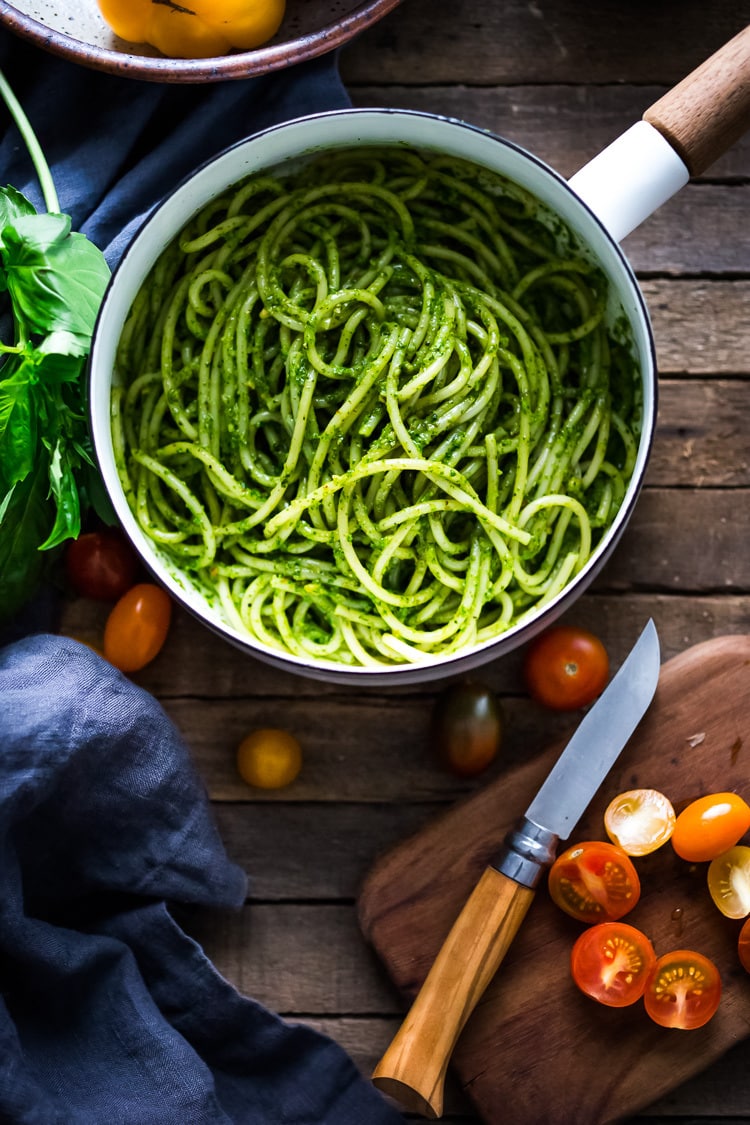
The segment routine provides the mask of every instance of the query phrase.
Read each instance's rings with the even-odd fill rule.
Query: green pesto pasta
[[[641,414],[639,381],[628,341],[608,328],[606,278],[577,250],[571,233],[551,225],[534,199],[502,178],[450,157],[393,147],[330,154],[293,173],[251,176],[205,207],[163,253],[134,301],[119,344],[112,416],[115,455],[123,488],[140,527],[164,556],[214,603],[234,629],[277,651],[333,664],[377,667],[446,656],[498,636],[556,596],[583,567],[618,512],[634,467]]]

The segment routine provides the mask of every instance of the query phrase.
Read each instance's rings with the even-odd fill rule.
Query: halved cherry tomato
[[[431,741],[440,762],[456,776],[471,777],[483,772],[497,756],[502,740],[502,722],[500,705],[494,692],[480,683],[464,682],[455,684],[445,689],[437,699],[432,713]]]
[[[586,841],[570,846],[556,858],[549,872],[548,883],[550,894],[554,902],[564,911],[580,921],[590,923],[617,920],[629,912],[639,900],[641,891],[639,877],[631,860],[623,850],[612,844],[601,841]]]
[[[529,646],[524,659],[523,672],[527,690],[536,701],[552,709],[564,711],[578,709],[592,702],[606,686],[609,675],[609,658],[603,643],[591,633],[580,628],[569,626],[556,626],[539,635]]]
[[[718,969],[712,961],[701,953],[689,950],[676,950],[659,957],[647,981],[644,996],[644,1005],[647,1013],[659,1026],[681,1029],[693,1029],[701,1027],[709,1021],[718,1009],[722,990],[721,980]]]
[[[719,792],[702,797],[692,802],[678,815],[672,836],[672,844],[676,853],[682,858],[690,862],[710,861],[735,845],[750,827],[750,807],[742,797],[732,792]]]
[[[605,922],[594,925],[583,931],[574,944],[571,953],[571,973],[574,981],[581,991],[601,1003],[613,1007],[623,1007],[635,1003],[643,994],[647,980],[656,962],[656,956],[651,942],[639,929],[622,922]]]
[[[718,909],[728,918],[741,919],[750,916],[750,847],[740,845],[731,848],[712,860],[709,866],[707,878],[710,895]]]
[[[604,824],[607,834],[614,844],[620,847],[630,856],[643,856],[651,853],[664,844],[672,834],[676,819],[674,808],[667,797],[655,789],[643,788],[623,792],[612,800],[605,811]]]
[[[741,964],[746,971],[750,973],[750,918],[747,919],[741,928],[738,940],[738,953]]]
[[[83,533],[69,543],[66,553],[66,573],[69,583],[78,594],[94,599],[116,601],[136,582],[140,569],[140,562],[134,549],[118,528],[104,528],[100,530]]]
[[[288,731],[275,728],[262,728],[249,733],[240,743],[237,753],[237,765],[239,774],[249,785],[266,789],[280,788],[289,785],[299,774],[302,764],[302,752],[298,740]]]
[[[149,583],[140,583],[133,587],[120,598],[111,611],[105,625],[103,647],[104,654],[107,660],[125,673],[137,671],[152,661],[161,649],[169,631],[172,604],[169,595],[159,586]]]

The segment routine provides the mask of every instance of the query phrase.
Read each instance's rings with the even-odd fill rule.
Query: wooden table
[[[375,857],[484,780],[458,784],[432,761],[426,730],[437,686],[361,693],[282,674],[239,653],[178,611],[166,648],[136,679],[158,697],[185,735],[211,796],[227,850],[251,875],[251,896],[242,914],[197,921],[195,932],[216,964],[241,990],[288,1017],[302,1019],[331,1034],[369,1071],[397,1028],[405,1008],[358,931],[355,909],[358,888]],[[653,615],[659,630],[665,659],[704,639],[750,629],[750,134],[697,182],[692,183],[625,241],[650,307],[657,342],[661,397],[658,432],[643,492],[615,558],[567,617],[598,631],[617,666],[633,637],[634,623]],[[356,106],[405,106],[459,117],[514,139],[568,176],[637,118],[655,98],[750,21],[750,1],[636,0],[585,5],[576,0],[407,1],[343,52],[341,67]],[[683,1122],[750,1121],[750,1050],[747,1043],[638,1119]],[[486,665],[482,677],[503,699],[507,725],[503,759],[490,771],[493,777],[526,754],[539,752],[570,723],[531,706],[519,683],[520,653]],[[293,787],[273,793],[251,791],[237,776],[233,754],[242,735],[264,724],[296,731],[304,746],[305,768]],[[66,605],[62,631],[97,642],[104,610],[82,599]],[[468,1102],[453,1088],[445,1121],[476,1121]]]

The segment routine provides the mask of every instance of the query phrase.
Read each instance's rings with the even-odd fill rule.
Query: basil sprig
[[[0,307],[2,311],[0,349],[0,619],[7,619],[31,598],[45,574],[56,547],[80,533],[82,516],[91,507],[107,516],[107,500],[94,460],[88,425],[85,367],[96,317],[110,273],[102,252],[82,234],[72,231],[70,217],[61,213],[49,170],[25,114],[0,73],[0,92],[25,140],[41,183],[48,213],[39,213],[24,195],[10,185],[0,189]]]

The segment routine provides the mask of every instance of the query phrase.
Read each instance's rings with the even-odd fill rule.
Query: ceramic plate
[[[287,8],[281,28],[275,37],[262,47],[217,58],[185,60],[166,58],[146,46],[127,43],[113,34],[100,14],[96,0],[20,0],[13,6],[0,0],[0,24],[44,49],[89,67],[124,76],[162,82],[201,82],[243,78],[279,69],[319,56],[344,44],[356,34],[376,22],[397,6],[400,0],[287,0]]]

